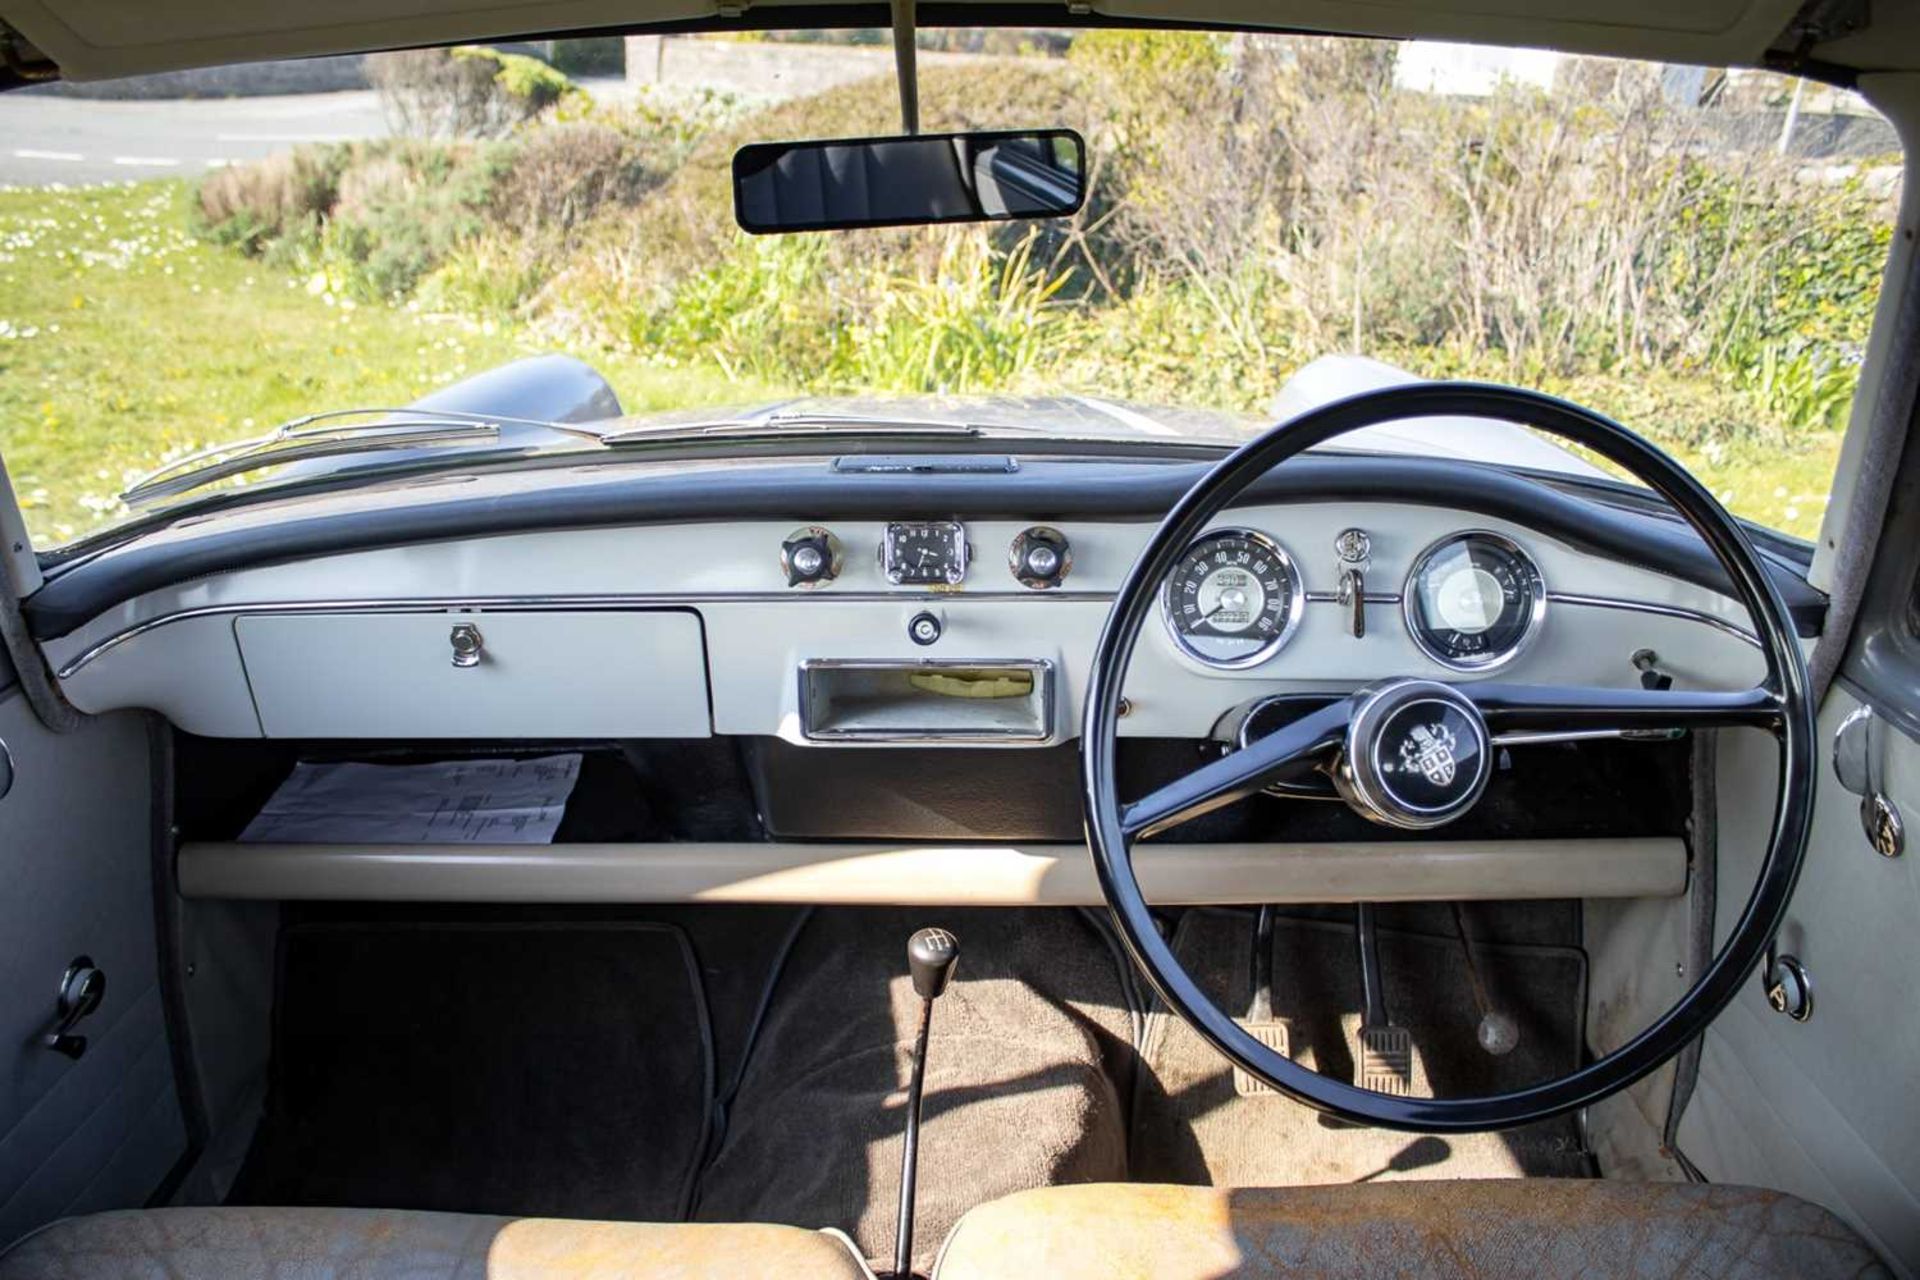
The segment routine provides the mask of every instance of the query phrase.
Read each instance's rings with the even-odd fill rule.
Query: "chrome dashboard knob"
[[[1021,532],[1012,542],[1009,552],[1009,567],[1015,579],[1030,590],[1045,590],[1058,587],[1070,571],[1073,563],[1070,542],[1060,530],[1046,526],[1035,526]]]
[[[780,566],[790,588],[812,589],[831,581],[839,575],[844,565],[844,551],[836,536],[824,527],[810,526],[793,531],[781,545]]]

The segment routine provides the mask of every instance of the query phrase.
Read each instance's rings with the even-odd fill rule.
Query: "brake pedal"
[[[1355,1084],[1360,1088],[1395,1096],[1411,1096],[1414,1072],[1412,1031],[1391,1025],[1385,1006],[1373,908],[1369,902],[1356,904],[1356,933],[1362,981],[1363,1011],[1359,1033],[1360,1049],[1355,1066]]]
[[[1356,1083],[1360,1088],[1395,1096],[1410,1096],[1412,1091],[1413,1057],[1412,1035],[1408,1029],[1389,1025],[1363,1025],[1360,1031],[1361,1059],[1358,1065]]]
[[[1247,1017],[1235,1019],[1237,1025],[1255,1039],[1281,1056],[1291,1058],[1289,1022],[1273,1017],[1272,1008],[1273,908],[1262,905],[1257,918],[1251,965],[1252,996]],[[1278,1090],[1235,1065],[1232,1072],[1235,1092],[1240,1097],[1279,1097]]]

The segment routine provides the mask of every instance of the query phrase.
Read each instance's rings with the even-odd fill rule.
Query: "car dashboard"
[[[798,745],[964,742],[982,746],[1048,745],[1074,738],[1088,659],[1112,598],[1153,529],[1146,521],[976,519],[960,513],[944,521],[813,518],[678,523],[543,531],[402,545],[250,567],[144,592],[46,644],[66,696],[83,711],[152,706],[188,732],[221,737],[502,738],[776,736]],[[1738,606],[1726,595],[1473,510],[1377,503],[1314,503],[1241,507],[1193,544],[1161,591],[1159,618],[1140,639],[1128,679],[1123,735],[1206,738],[1229,709],[1266,694],[1349,688],[1391,675],[1631,687],[1653,674],[1690,688],[1744,688],[1762,675],[1760,654]],[[1019,684],[1034,704],[1007,718],[986,714]],[[897,708],[882,707],[886,671],[902,672]],[[904,681],[948,669],[956,679]]]
[[[661,823],[577,830],[543,851],[267,847],[234,843],[239,821],[183,819],[182,887],[215,896],[490,900],[1099,901],[1078,829],[1077,742],[1090,659],[1114,598],[1165,511],[1205,469],[1192,463],[1007,459],[1005,470],[947,472],[923,461],[850,472],[833,459],[690,465],[632,464],[431,475],[375,486],[247,502],[187,519],[64,568],[29,604],[61,693],[82,712],[151,708],[177,729],[181,771],[219,774],[323,755],[403,759],[606,743],[657,789]],[[1490,467],[1344,456],[1289,463],[1195,540],[1166,579],[1130,662],[1119,729],[1122,769],[1141,790],[1243,744],[1276,716],[1385,678],[1740,690],[1765,675],[1749,624],[1684,526]],[[1175,902],[1673,894],[1684,889],[1687,744],[1675,733],[1511,746],[1476,820],[1428,834],[1380,830],[1310,788],[1179,827],[1135,849],[1143,882]],[[1816,629],[1818,598],[1782,566],[1798,619]],[[673,816],[691,797],[740,821],[717,828]]]

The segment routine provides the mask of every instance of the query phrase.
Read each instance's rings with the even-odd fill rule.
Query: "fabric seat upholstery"
[[[445,1213],[355,1209],[226,1207],[110,1212],[63,1220],[29,1235],[0,1255],[0,1280],[371,1280],[722,1280],[873,1280],[845,1237],[793,1227],[750,1224],[659,1224],[515,1218]]]
[[[1292,1280],[1297,1277],[1439,1277],[1484,1276],[1687,1278],[1691,1280],[1817,1280],[1889,1276],[1868,1245],[1827,1210],[1780,1193],[1737,1186],[1538,1180],[1488,1180],[1236,1190],[1195,1187],[1096,1184],[1023,1192],[974,1209],[955,1226],[942,1251],[934,1280],[1223,1280]]]

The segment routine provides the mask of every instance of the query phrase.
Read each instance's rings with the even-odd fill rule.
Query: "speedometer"
[[[1305,599],[1296,565],[1284,549],[1266,535],[1250,530],[1226,529],[1205,534],[1190,546],[1169,576],[1162,594],[1163,613],[1170,635],[1183,651],[1206,665],[1224,668],[1243,668],[1264,661],[1285,644],[1299,624]]]
[[[1519,654],[1544,619],[1546,596],[1540,572],[1528,554],[1513,540],[1488,531],[1470,531],[1449,536],[1426,550],[1415,562],[1402,596],[1408,630],[1419,648],[1436,661],[1455,670],[1478,671],[1501,666]]]

